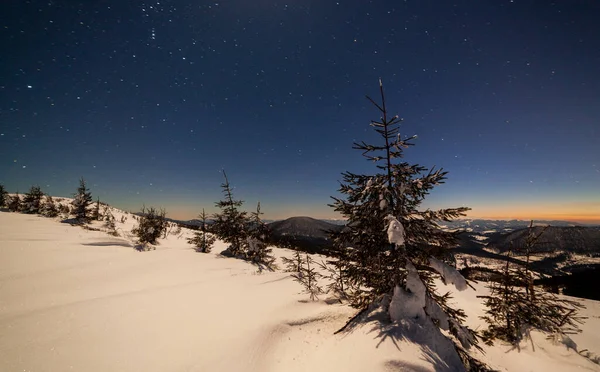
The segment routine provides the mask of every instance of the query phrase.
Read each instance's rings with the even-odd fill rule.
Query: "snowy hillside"
[[[225,247],[220,241],[210,254],[196,253],[186,241],[193,231],[174,227],[153,251],[137,252],[131,231],[136,223],[133,215],[112,208],[118,236],[108,235],[103,222],[95,221],[87,230],[55,219],[0,211],[0,371],[370,371],[461,371],[461,366],[448,356],[441,342],[416,323],[407,322],[399,326],[381,326],[374,312],[366,324],[335,335],[337,331],[355,311],[324,296],[317,302],[311,302],[287,273],[280,271],[257,274],[257,268],[243,261],[218,256]],[[523,343],[519,351],[499,342],[493,347],[484,346],[485,354],[476,354],[493,368],[503,371],[600,371],[600,366],[589,359],[600,353],[600,302],[584,300],[586,320],[582,333],[573,336],[573,342],[552,342],[534,331],[531,342]],[[456,302],[468,313],[468,325],[479,330],[485,325],[478,317],[483,314],[482,301],[475,296],[488,293],[482,284],[474,284],[476,289],[455,293]],[[289,250],[276,249],[276,256],[292,256]]]

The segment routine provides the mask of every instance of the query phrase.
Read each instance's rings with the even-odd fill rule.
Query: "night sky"
[[[406,161],[430,167],[435,165],[449,171],[447,183],[433,190],[424,208],[470,206],[472,217],[557,219],[600,222],[600,5],[595,1],[324,1],[154,1],[31,1],[3,0],[0,5],[0,182],[10,191],[26,192],[32,184],[55,196],[71,196],[84,176],[94,196],[124,210],[138,211],[143,204],[166,208],[169,217],[192,219],[204,208],[214,213],[214,202],[221,198],[222,168],[227,172],[236,194],[251,210],[259,200],[267,219],[304,215],[320,218],[339,217],[326,205],[337,192],[342,171],[374,173],[374,167],[351,147],[354,141],[377,139],[368,122],[380,113],[365,99],[365,94],[378,97],[378,78],[383,79],[389,111],[404,118],[401,134],[419,136],[415,146],[406,151]]]

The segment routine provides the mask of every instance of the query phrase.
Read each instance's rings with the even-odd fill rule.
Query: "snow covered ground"
[[[256,268],[243,261],[221,257],[217,254],[226,247],[220,242],[210,254],[196,253],[185,239],[193,233],[185,228],[180,234],[170,234],[154,251],[137,252],[129,232],[136,223],[132,215],[113,210],[120,237],[111,236],[102,231],[85,230],[54,219],[0,211],[0,371],[346,371],[441,371],[460,370],[421,327],[381,327],[376,319],[346,333],[334,334],[355,311],[323,296],[319,302],[311,302],[286,272],[256,274]],[[501,343],[485,348],[486,354],[478,356],[496,369],[504,371],[600,371],[600,367],[564,344],[549,342],[542,334],[533,333],[533,343],[523,343],[519,351]],[[583,333],[573,336],[578,349],[600,354],[600,302],[585,300],[587,318]],[[487,293],[484,285],[476,284],[476,289],[455,293],[456,300],[469,316],[468,325],[481,329],[483,309],[477,295]],[[276,248],[275,255],[290,256],[290,251]],[[94,222],[94,227],[101,228],[102,222]],[[120,223],[122,214],[128,219]]]

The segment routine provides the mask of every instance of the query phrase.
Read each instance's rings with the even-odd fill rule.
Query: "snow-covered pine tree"
[[[53,218],[58,216],[59,213],[58,208],[55,203],[51,195],[46,195],[46,197],[43,205],[41,209],[41,214],[47,217]]]
[[[399,321],[404,318],[419,318],[425,321],[433,321],[437,329],[447,330],[452,335],[456,350],[465,364],[476,364],[457,343],[457,339],[463,347],[477,346],[476,333],[463,325],[465,314],[463,310],[452,308],[449,302],[449,293],[439,294],[436,289],[434,278],[453,283],[460,291],[467,287],[465,279],[454,269],[443,262],[450,261],[451,255],[446,249],[455,246],[457,232],[443,231],[436,221],[448,221],[463,215],[470,209],[464,207],[422,211],[417,209],[433,187],[443,183],[447,173],[441,169],[428,169],[422,166],[401,161],[405,149],[412,145],[416,136],[406,137],[400,134],[399,125],[402,120],[396,115],[390,118],[387,111],[383,87],[380,79],[381,104],[367,98],[382,114],[380,121],[372,121],[371,125],[381,138],[381,144],[355,143],[353,148],[361,151],[368,160],[375,163],[379,173],[369,175],[345,172],[339,191],[344,197],[334,197],[332,206],[348,220],[346,228],[332,235],[335,248],[334,255],[338,257],[340,269],[347,274],[345,288],[346,294],[351,305],[364,311],[374,304],[379,304],[389,315],[392,321]]]
[[[104,225],[108,230],[108,234],[115,236],[119,236],[119,235],[116,229],[115,218],[111,211],[109,206],[106,203],[103,210],[102,217],[104,221]]]
[[[223,172],[225,181],[221,186],[224,195],[224,199],[215,203],[217,207],[221,209],[221,213],[217,213],[213,215],[213,222],[211,226],[211,231],[221,240],[230,245],[225,251],[221,252],[222,255],[238,257],[239,256],[245,258],[245,246],[247,235],[246,227],[247,217],[247,213],[238,209],[243,205],[243,201],[233,199],[232,189],[224,170]]]
[[[77,194],[74,194],[74,199],[72,203],[73,208],[72,213],[75,217],[80,223],[87,223],[90,217],[88,209],[92,202],[92,198],[91,193],[86,186],[85,180],[82,177],[80,180],[80,185],[77,190]]]
[[[29,191],[29,192],[24,195],[22,202],[22,206],[21,211],[28,214],[37,214],[41,212],[41,204],[44,194],[39,186],[32,186]]]
[[[9,201],[7,202],[7,206],[10,212],[17,212],[21,211],[22,204],[20,194],[19,196],[18,190],[11,198],[9,195]]]
[[[69,206],[66,204],[59,203],[57,207],[58,207],[59,214],[65,215],[62,217],[64,218],[68,218],[70,211]]]
[[[132,233],[138,237],[138,241],[140,245],[138,250],[149,250],[148,244],[157,244],[160,237],[167,228],[166,212],[164,209],[156,210],[153,206],[148,209],[144,205],[141,211],[141,215],[137,226],[132,229]]]
[[[194,236],[188,239],[188,243],[192,244],[197,252],[208,253],[210,252],[216,239],[208,230],[207,217],[204,208],[199,216],[201,223],[198,231],[194,235]]]
[[[534,329],[544,332],[550,337],[560,336],[564,337],[570,334],[581,332],[578,325],[582,323],[584,318],[578,315],[578,311],[583,307],[579,302],[564,298],[560,298],[554,294],[538,290],[533,286],[535,275],[529,266],[532,252],[540,236],[544,233],[545,228],[538,234],[534,234],[533,221],[531,221],[525,244],[518,252],[526,256],[524,267],[516,267],[510,263],[512,248],[506,253],[506,261],[497,281],[493,281],[488,284],[490,295],[477,297],[485,299],[486,315],[480,317],[488,323],[488,328],[482,332],[483,340],[490,345],[497,339],[508,342],[516,346]]]
[[[272,254],[272,248],[269,247],[267,243],[270,237],[270,232],[269,228],[262,220],[260,216],[263,214],[260,209],[260,202],[258,202],[256,211],[252,212],[247,224],[248,235],[246,239],[247,249],[247,256],[249,260],[259,267],[259,272],[261,272],[265,269],[272,271],[276,270],[277,266],[275,263],[276,259]]]
[[[6,207],[8,203],[8,193],[5,188],[3,184],[0,184],[0,208]]]

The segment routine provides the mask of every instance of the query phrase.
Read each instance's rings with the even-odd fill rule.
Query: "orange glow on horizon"
[[[528,208],[509,207],[489,208],[475,208],[467,213],[467,218],[477,218],[499,220],[511,220],[515,219],[522,220],[559,220],[593,224],[600,223],[600,208],[594,209],[593,203],[589,207],[585,208],[536,207]]]
[[[464,218],[477,218],[493,220],[556,220],[569,221],[587,224],[600,224],[600,202],[591,201],[589,202],[569,202],[561,204],[543,204],[539,203],[515,202],[500,205],[488,203],[477,205],[471,205],[471,209]],[[307,216],[319,219],[341,219],[341,216],[325,205],[318,204],[297,206],[293,205],[270,205],[266,203],[261,209],[265,212],[264,219],[284,219],[295,216]],[[185,220],[196,218],[201,211],[203,207],[189,204],[174,203],[170,205],[166,202],[167,217]],[[205,208],[207,215],[211,215],[219,210],[212,205]],[[431,205],[431,210],[442,207]],[[252,210],[249,206],[246,210]]]

